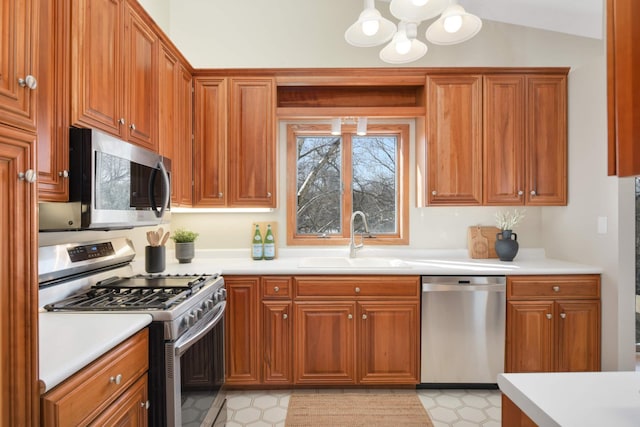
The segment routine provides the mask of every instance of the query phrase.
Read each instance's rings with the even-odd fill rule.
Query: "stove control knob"
[[[194,315],[196,320],[200,320],[202,318],[203,310],[200,308],[199,308],[195,310]]]
[[[193,326],[195,324],[196,318],[195,320],[195,315],[192,313],[190,313],[187,317],[187,323],[189,327]]]
[[[227,298],[227,293],[226,289],[223,288],[219,290],[218,291],[216,294],[218,302],[219,301],[225,301]]]
[[[215,303],[213,299],[208,299],[205,303],[207,311],[208,310],[212,310],[215,305]],[[214,297],[211,298],[215,298],[215,295]]]

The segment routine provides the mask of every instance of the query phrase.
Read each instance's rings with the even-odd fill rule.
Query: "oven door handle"
[[[226,300],[218,304],[222,306],[212,319],[202,326],[191,330],[177,340],[174,345],[176,356],[180,357],[193,345],[201,338],[216,326],[221,321],[225,311],[226,305]]]

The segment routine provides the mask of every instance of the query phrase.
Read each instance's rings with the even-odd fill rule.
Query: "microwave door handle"
[[[148,190],[151,206],[155,213],[156,217],[161,218],[165,211],[168,206],[170,197],[170,183],[168,174],[164,166],[163,162],[159,162],[158,165],[159,170],[162,172],[162,180],[164,189],[163,194],[163,203],[159,211],[157,205],[155,198],[155,195],[153,190],[155,181],[157,175],[158,169],[154,168],[151,174],[149,182],[149,192]]]

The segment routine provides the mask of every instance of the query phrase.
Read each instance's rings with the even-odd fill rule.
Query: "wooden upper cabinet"
[[[131,142],[155,151],[159,150],[157,134],[158,125],[157,106],[157,58],[158,54],[157,37],[136,11],[127,2],[125,18],[125,101],[126,139]]]
[[[640,99],[637,88],[640,82],[637,66],[640,59],[640,27],[637,23],[637,18],[640,14],[640,3],[636,0],[607,0],[607,71],[608,93],[608,174],[622,176],[640,175],[640,146],[638,142],[640,138]]]
[[[525,163],[524,159],[525,139],[525,75],[485,75],[483,85],[483,200],[485,205],[517,205],[525,203],[524,190]]]
[[[194,204],[199,207],[214,206],[247,207],[276,207],[275,172],[276,153],[274,104],[275,83],[272,78],[223,78],[198,76],[195,80]]]
[[[158,82],[158,110],[159,150],[160,154],[171,159],[172,191],[171,203],[175,206],[190,206],[192,202],[192,170],[192,81],[191,74],[178,59],[177,55],[166,44],[161,44],[159,53]]]
[[[0,49],[0,123],[32,131],[36,129],[36,99],[38,87],[34,89],[21,85],[20,80],[26,80],[28,75],[38,80],[39,74],[37,67],[37,55],[39,0],[3,0],[0,10],[0,27],[2,35],[2,45]],[[49,37],[48,33],[45,37]]]
[[[0,376],[0,426],[38,426],[38,384],[37,329],[38,325],[37,238],[36,186],[18,178],[18,173],[34,168],[35,158],[35,133],[0,126],[0,230],[6,237],[0,245],[0,258],[2,262],[0,269],[0,345],[0,365],[2,369]]]
[[[227,98],[227,82],[225,78],[217,78],[199,77],[194,80],[194,164],[194,196],[193,205],[200,207],[210,207],[222,206],[226,205],[226,173],[227,169],[226,158],[227,112],[226,108]]]
[[[72,125],[94,127],[149,149],[157,151],[157,58],[158,54],[157,37],[133,7],[123,0],[79,0],[72,5],[71,37],[72,47],[71,97]]]
[[[439,75],[437,76],[427,76],[427,154],[427,175],[426,198],[429,205],[480,205],[482,201],[482,75]]]
[[[229,142],[228,153],[229,172],[228,181],[229,197],[228,206],[249,206],[276,207],[275,169],[276,153],[275,128],[275,83],[273,79],[267,78],[254,79],[248,78],[230,78],[229,117]]]
[[[526,204],[539,206],[550,205],[567,205],[567,96],[566,75],[536,75],[527,77],[527,107],[526,118],[527,122],[526,141],[526,156],[527,168],[525,186]]]
[[[71,120],[72,124],[94,127],[123,138],[126,136],[125,128],[120,119],[124,120],[124,78],[123,67],[124,15],[123,0],[78,0],[72,3],[71,24],[72,59],[71,82]]]

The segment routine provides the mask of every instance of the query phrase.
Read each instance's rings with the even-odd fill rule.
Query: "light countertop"
[[[59,312],[40,312],[39,317],[39,375],[42,393],[51,389],[149,324],[153,318],[147,314],[115,313],[81,313]]]
[[[573,373],[532,373],[502,374],[498,375],[498,384],[501,391],[536,423],[541,427],[600,427],[604,426],[633,427],[640,425],[640,372],[575,372]]]
[[[191,263],[179,264],[171,250],[167,251],[165,273],[184,274],[220,273],[224,275],[295,275],[316,274],[327,275],[350,274],[403,275],[522,275],[601,274],[602,267],[546,258],[543,250],[533,249],[521,250],[513,262],[504,262],[497,259],[469,259],[467,250],[428,250],[400,249],[394,250],[371,248],[366,248],[359,252],[353,265],[348,263],[348,254],[347,250],[331,249],[281,249],[276,260],[251,260],[249,250],[200,250],[196,248],[195,257]],[[137,256],[133,264],[137,272],[144,273],[144,258]],[[321,262],[328,259],[327,263]]]

